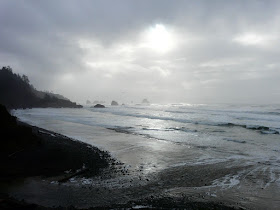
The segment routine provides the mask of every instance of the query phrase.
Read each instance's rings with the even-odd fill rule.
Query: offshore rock
[[[101,104],[96,104],[95,106],[91,106],[91,108],[105,108],[105,106]]]
[[[111,106],[118,106],[119,105],[118,102],[117,102],[113,100],[111,103]]]

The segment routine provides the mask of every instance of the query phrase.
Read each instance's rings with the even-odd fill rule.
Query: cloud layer
[[[0,5],[0,66],[10,65],[15,72],[27,74],[34,85],[37,89],[50,90],[63,94],[73,100],[83,102],[87,99],[94,100],[116,100],[127,103],[131,101],[139,102],[144,98],[148,98],[153,102],[226,103],[280,103],[280,63],[279,59],[280,51],[280,1],[275,1],[194,1],[106,1],[53,1],[10,1],[1,0]]]

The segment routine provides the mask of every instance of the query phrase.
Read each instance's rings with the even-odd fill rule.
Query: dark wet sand
[[[65,136],[26,124],[21,122],[18,122],[19,127],[27,131],[20,135],[28,135],[27,138],[33,138],[32,144],[29,142],[19,146],[15,143],[14,149],[10,147],[7,152],[2,152],[2,161],[1,168],[2,172],[0,178],[8,182],[16,179],[39,176],[46,177],[60,177],[61,180],[77,173],[79,173],[86,177],[98,174],[101,169],[109,167],[110,164],[115,163],[115,160],[111,158],[107,152],[102,151],[95,147],[69,138]],[[13,141],[13,137],[3,137],[9,139],[6,141]],[[65,171],[69,171],[66,175]],[[18,132],[17,131],[10,131],[12,132]]]

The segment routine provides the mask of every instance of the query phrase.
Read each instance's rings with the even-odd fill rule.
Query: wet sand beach
[[[172,183],[167,182],[170,178],[168,173],[163,172],[159,163],[151,161],[147,165],[147,160],[151,160],[152,156],[145,156],[144,148],[137,150],[137,154],[131,154],[126,152],[132,159],[125,164],[113,158],[106,152],[104,152],[88,144],[80,142],[57,133],[23,123],[18,121],[18,126],[27,131],[28,135],[34,137],[34,141],[39,141],[34,145],[26,144],[23,149],[8,155],[5,160],[5,152],[2,152],[1,175],[1,200],[0,205],[2,209],[42,209],[55,208],[59,209],[64,208],[93,208],[97,207],[108,208],[164,208],[168,209],[173,207],[195,209],[212,207],[210,208],[223,209],[228,207],[221,204],[210,201],[194,201],[191,196],[176,196],[171,194],[171,192],[165,192]],[[119,157],[124,156],[121,151],[129,150],[133,152],[136,148],[128,148],[124,141],[119,149]],[[127,156],[121,160],[128,161]],[[179,174],[175,173],[173,175],[177,176]],[[138,144],[137,148],[142,147]]]
[[[215,147],[197,147],[193,145],[167,141],[140,135],[133,135],[118,129],[109,129],[72,122],[61,122],[54,119],[35,122],[42,128],[32,126],[33,131],[42,138],[58,141],[62,140],[74,145],[78,152],[83,153],[83,147],[98,148],[93,150],[105,156],[106,164],[97,173],[91,174],[83,173],[70,176],[66,170],[62,175],[45,177],[39,176],[30,176],[8,187],[5,192],[13,198],[20,201],[24,198],[25,202],[47,207],[72,207],[85,209],[93,207],[119,208],[162,207],[167,209],[171,208],[208,209],[224,209],[228,208],[241,209],[278,209],[279,205],[278,187],[279,171],[277,171],[277,161],[254,160],[249,156],[241,153],[237,156],[235,152],[224,157]],[[31,123],[26,117],[25,123]],[[63,177],[69,177],[62,182]],[[83,145],[79,151],[79,144]]]
[[[134,157],[129,161],[129,165],[122,163],[111,157],[106,153],[99,150],[89,145],[69,138],[63,135],[50,131],[23,123],[19,122],[19,124],[32,128],[32,132],[37,136],[50,144],[54,144],[53,141],[59,141],[60,146],[62,143],[66,149],[81,153],[85,153],[85,148],[90,149],[94,153],[98,153],[105,161],[98,165],[102,171],[94,172],[74,173],[74,168],[70,174],[67,170],[63,173],[54,173],[55,168],[60,168],[59,164],[52,163],[54,168],[48,169],[48,174],[44,176],[44,171],[40,171],[40,167],[34,167],[33,170],[38,170],[37,176],[31,176],[27,174],[17,172],[19,176],[13,178],[9,176],[1,180],[1,195],[2,199],[1,203],[2,207],[12,208],[16,207],[21,208],[41,209],[54,207],[59,208],[89,208],[93,207],[112,208],[158,208],[160,207],[168,209],[173,207],[195,209],[203,208],[216,209],[232,209],[234,205],[227,206],[223,203],[205,199],[202,194],[195,192],[188,195],[178,194],[174,190],[183,183],[189,187],[198,186],[196,187],[204,186],[206,180],[199,180],[202,176],[196,179],[197,168],[191,168],[185,171],[176,169],[169,171],[162,170],[160,163],[152,162],[147,163],[147,160],[151,160],[152,156],[144,157],[146,153],[142,150],[138,150],[136,155],[133,148],[126,148],[135,154],[127,154]],[[184,178],[182,174],[191,174],[188,172],[193,172],[193,178]],[[128,145],[122,143],[122,148]],[[75,149],[66,146],[72,145]],[[158,142],[161,144],[166,142]],[[137,148],[141,147],[138,144]],[[21,154],[22,157],[26,154]],[[75,171],[82,170],[82,168]],[[173,189],[170,189],[171,185]]]

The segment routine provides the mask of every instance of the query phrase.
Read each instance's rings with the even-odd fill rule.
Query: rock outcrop
[[[143,99],[142,102],[142,104],[150,104],[150,103],[147,99]]]
[[[92,108],[105,108],[105,106],[101,104],[96,104],[96,105],[89,107]]]
[[[111,103],[111,106],[118,106],[119,105],[118,102],[117,102],[113,100]]]

